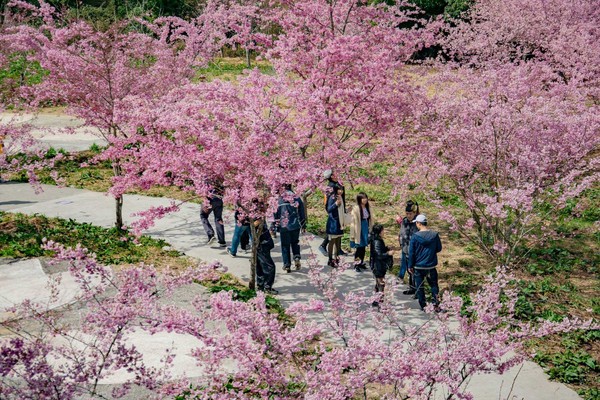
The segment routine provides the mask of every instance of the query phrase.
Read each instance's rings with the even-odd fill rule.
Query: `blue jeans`
[[[231,253],[231,254],[235,255],[237,254],[237,250],[240,243],[240,239],[244,231],[248,231],[250,234],[250,228],[249,226],[239,225],[236,223],[231,243],[231,247],[229,249]]]
[[[405,274],[407,273],[408,267],[408,256],[403,252],[402,251],[401,257],[400,270],[398,276],[400,279],[404,279]]]
[[[414,289],[416,288],[414,278],[412,273],[411,275],[408,271],[408,255],[403,252],[402,253],[401,259],[400,270],[397,276],[401,279],[403,279],[407,272],[408,272],[409,278],[409,285],[410,289]]]
[[[298,260],[301,259],[299,241],[300,229],[290,231],[282,229],[280,233],[281,248],[282,256],[284,267],[291,266],[290,246],[294,257],[294,260]]]
[[[438,281],[438,274],[436,268],[430,269],[422,269],[414,268],[414,275],[415,283],[417,290],[417,297],[420,305],[423,309],[426,305],[425,294],[423,285],[425,280],[426,279],[431,289],[434,304],[436,305],[439,303],[438,296],[439,292]]]

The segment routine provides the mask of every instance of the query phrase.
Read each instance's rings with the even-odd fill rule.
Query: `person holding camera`
[[[329,240],[327,252],[328,254],[328,265],[333,268],[337,268],[339,265],[339,252],[341,249],[341,242],[345,227],[350,217],[345,211],[346,209],[344,202],[344,188],[338,185],[334,187],[334,189],[328,198],[327,203],[328,221],[327,219],[326,231]]]

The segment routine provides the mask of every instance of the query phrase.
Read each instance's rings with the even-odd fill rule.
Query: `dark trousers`
[[[383,300],[383,293],[385,289],[385,277],[375,277],[375,293],[381,293],[380,297],[378,301],[378,302],[382,302]]]
[[[208,220],[210,213],[214,213],[214,218],[217,237],[220,244],[225,244],[225,235],[223,221],[222,217],[223,207],[223,203],[221,199],[214,198],[210,200],[210,204],[211,208],[208,210],[202,209],[200,215],[204,230],[209,238],[212,238],[215,234],[213,228]]]
[[[366,251],[366,247],[357,247],[355,253],[355,260],[359,259],[361,262],[361,264],[365,262],[364,261]]]
[[[438,281],[438,274],[436,268],[430,269],[422,269],[414,268],[414,277],[417,290],[417,297],[421,308],[425,308],[426,304],[424,288],[424,283],[425,279],[426,279],[431,289],[434,304],[436,305],[439,303],[438,296],[439,292]]]
[[[280,233],[281,250],[284,267],[291,266],[291,262],[290,247],[295,261],[301,259],[299,241],[300,229],[290,231],[282,229]]]
[[[273,287],[275,276],[275,264],[272,258],[269,250],[264,250],[259,248],[257,255],[257,263],[256,270],[257,276],[256,280],[258,289],[263,290],[268,289]]]
[[[247,229],[242,232],[240,239],[240,245],[243,250],[247,250],[250,242],[250,229]]]

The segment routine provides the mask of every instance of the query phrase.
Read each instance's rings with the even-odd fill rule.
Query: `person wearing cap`
[[[406,204],[405,209],[405,217],[401,218],[399,215],[396,219],[400,226],[400,230],[398,238],[402,253],[401,256],[400,270],[398,274],[398,278],[403,281],[405,275],[408,271],[408,260],[409,246],[412,235],[418,231],[416,224],[412,222],[419,213],[419,204],[410,199]],[[414,295],[416,291],[413,274],[409,272],[409,289],[402,292],[407,295]]]
[[[323,178],[328,181],[325,197],[325,206],[326,212],[328,207],[328,200],[331,193],[335,193],[338,187],[344,189],[342,184],[338,182],[332,170],[328,169],[323,172]],[[327,256],[328,254],[329,235],[326,235],[325,239],[319,247],[319,249],[322,254]],[[344,207],[343,212],[346,213],[345,203],[345,190],[342,195],[342,200]],[[345,256],[346,254],[340,247],[338,251],[338,255]]]
[[[438,281],[438,275],[436,267],[438,263],[437,255],[442,249],[441,241],[438,233],[427,228],[427,217],[423,214],[419,214],[413,221],[416,225],[418,231],[412,235],[409,246],[408,266],[409,270],[413,272],[417,291],[417,296],[421,309],[424,310],[426,303],[423,284],[426,279],[430,287],[434,304],[437,308],[439,302],[438,297],[439,292]]]

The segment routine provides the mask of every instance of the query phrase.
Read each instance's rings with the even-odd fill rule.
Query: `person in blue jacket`
[[[337,268],[339,264],[339,252],[344,231],[349,215],[345,213],[346,208],[344,202],[344,188],[341,186],[336,186],[333,191],[329,196],[327,200],[327,207],[328,217],[326,227],[326,231],[329,240],[328,247],[328,265],[333,268]],[[351,211],[351,207],[348,209]]]
[[[278,207],[274,217],[275,226],[280,235],[282,257],[285,271],[291,273],[291,259],[290,248],[293,255],[295,270],[299,270],[301,266],[301,258],[299,240],[300,232],[305,230],[306,226],[306,222],[304,205],[301,199],[292,190],[291,185],[287,184],[283,187],[284,190],[278,201]]]
[[[438,297],[439,292],[438,281],[438,274],[436,268],[438,262],[437,255],[442,249],[441,241],[438,233],[427,228],[427,219],[424,214],[420,214],[412,221],[416,224],[418,231],[412,235],[409,246],[408,268],[414,274],[415,284],[417,291],[417,297],[422,311],[426,305],[425,294],[423,284],[426,279],[430,287],[434,304],[437,308],[439,302]]]

